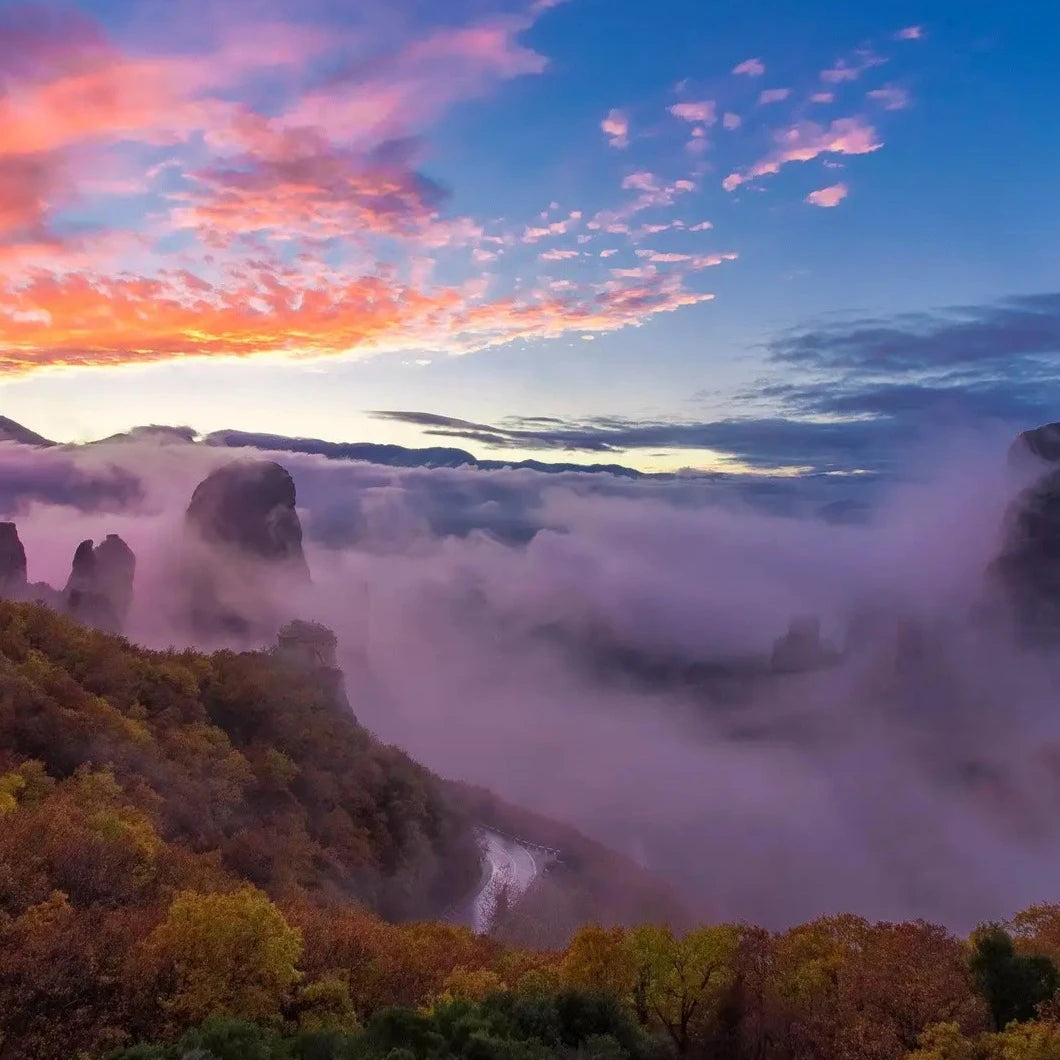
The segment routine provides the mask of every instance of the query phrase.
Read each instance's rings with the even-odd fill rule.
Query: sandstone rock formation
[[[11,599],[23,599],[27,590],[27,567],[26,554],[15,524],[11,522],[0,522],[0,597]]]
[[[192,630],[205,639],[256,640],[275,637],[282,615],[290,613],[288,597],[310,581],[302,545],[302,529],[295,507],[296,495],[294,481],[283,466],[266,460],[241,460],[221,467],[204,479],[194,492],[186,514],[187,551],[185,572]]]
[[[72,617],[109,632],[118,633],[123,631],[131,603],[136,563],[134,553],[118,535],[109,534],[99,546],[94,546],[91,540],[82,541],[75,551],[71,573],[63,593],[66,608]]]

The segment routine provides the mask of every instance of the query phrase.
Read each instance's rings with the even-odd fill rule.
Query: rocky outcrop
[[[124,629],[132,599],[136,563],[134,553],[118,535],[109,534],[98,547],[90,540],[82,541],[75,551],[71,573],[63,593],[66,608],[71,616],[87,624],[109,632],[120,633]]]
[[[302,544],[302,529],[296,509],[295,483],[287,470],[273,461],[249,460],[228,464],[213,472],[196,487],[186,513],[187,551],[185,570],[192,629],[197,636],[210,640],[258,640],[275,637],[284,612],[290,614],[289,596],[310,582]]]
[[[213,472],[195,489],[187,511],[187,524],[206,543],[224,547],[244,556],[287,565],[309,577],[302,546],[302,528],[295,508],[296,494],[294,481],[288,471],[278,463],[262,460],[232,462]]]
[[[1010,462],[1017,463],[1025,462],[1029,458],[1036,458],[1047,463],[1060,464],[1060,423],[1051,423],[1021,433],[1011,447],[1009,454]]]
[[[332,630],[322,624],[295,619],[289,622],[280,629],[277,639],[276,654],[287,665],[298,670],[314,681],[325,692],[332,702],[346,710],[350,709],[342,672],[337,661],[337,639]]]
[[[27,567],[26,554],[14,522],[0,522],[0,597],[11,599],[23,599],[27,591]]]
[[[990,610],[1000,603],[1023,640],[1055,642],[1060,639],[1060,424],[1054,423],[1021,434],[1010,450],[1010,462],[1019,472],[1036,471],[1038,476],[1018,496],[1006,513],[1001,551],[988,570]]]

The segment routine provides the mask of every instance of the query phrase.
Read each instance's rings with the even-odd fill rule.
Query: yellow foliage
[[[507,986],[497,973],[489,969],[470,969],[459,965],[447,977],[440,1000],[447,1001],[457,999],[478,1002],[493,994],[507,990]]]
[[[17,808],[19,795],[26,786],[26,778],[19,772],[10,772],[0,776],[0,816],[11,812]]]
[[[626,933],[621,927],[605,928],[599,925],[587,925],[574,933],[560,965],[560,977],[567,986],[609,993],[622,999],[628,997],[633,989],[635,975],[632,955],[626,944]]]
[[[260,891],[249,886],[229,894],[180,893],[173,902],[164,921],[148,937],[144,951],[160,980],[167,1010],[181,1022],[194,1023],[214,1016],[228,1016],[273,1023],[279,1018],[281,1006],[300,976],[296,967],[302,952],[301,932],[290,926],[278,908]]]
[[[337,973],[306,984],[299,990],[296,1005],[298,1014],[297,1021],[300,1030],[312,1032],[328,1032],[350,1034],[358,1033],[361,1029],[347,982]]]

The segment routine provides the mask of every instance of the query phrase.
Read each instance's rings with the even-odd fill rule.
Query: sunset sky
[[[459,446],[485,457],[621,462],[638,468],[850,471],[884,469],[903,443],[942,423],[1060,419],[1059,5],[1046,1],[659,0],[80,0],[61,6],[0,2],[0,412],[56,440],[87,440],[149,422],[337,439]]]

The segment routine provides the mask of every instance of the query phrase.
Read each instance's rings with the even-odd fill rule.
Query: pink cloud
[[[820,78],[824,83],[837,84],[856,80],[867,70],[883,64],[887,61],[875,55],[870,51],[862,49],[856,52],[857,62],[852,64],[843,59],[839,60],[830,68],[820,72]]]
[[[776,146],[774,151],[745,171],[731,173],[723,181],[723,189],[730,191],[755,178],[779,172],[782,166],[789,163],[810,161],[823,154],[857,155],[870,153],[882,147],[882,141],[878,140],[874,128],[856,117],[835,120],[826,128],[812,122],[803,122],[780,132],[775,136]]]
[[[893,35],[895,40],[918,40],[923,39],[926,35],[921,25],[913,25],[899,30]]]
[[[689,122],[698,122],[708,125],[713,125],[716,121],[716,103],[711,99],[698,102],[686,102],[675,104],[669,108],[669,112],[676,117]]]
[[[723,127],[728,130],[739,128],[742,123],[742,119],[738,114],[731,112],[725,112],[722,121]]]
[[[580,256],[580,252],[575,250],[563,249],[554,249],[543,252],[538,255],[540,260],[545,261],[561,261],[574,259]]]
[[[880,103],[886,111],[906,109],[910,105],[911,97],[907,90],[898,86],[889,85],[882,88],[873,90],[867,93],[868,98]]]
[[[623,111],[616,109],[612,109],[601,123],[600,127],[607,137],[610,146],[620,149],[628,147],[629,143],[629,123],[627,115]]]
[[[844,183],[838,183],[811,192],[805,199],[808,204],[824,208],[836,207],[848,194],[848,186]]]
[[[791,92],[791,88],[777,88],[763,90],[758,97],[759,104],[767,104],[782,101],[788,98]]]
[[[689,232],[700,232],[709,230],[714,227],[712,222],[708,221],[704,221],[694,225],[689,228]]]
[[[659,190],[658,178],[649,171],[639,171],[627,175],[623,180],[621,186],[624,190],[636,190],[644,192],[654,192]]]
[[[605,259],[613,256],[619,253],[618,249],[611,248],[600,251],[599,256],[600,258]]]
[[[762,76],[765,72],[765,66],[759,58],[750,58],[736,65],[732,70],[733,74],[753,77]]]
[[[817,92],[811,95],[810,99],[811,103],[826,104],[834,102],[834,93],[830,92]]]

